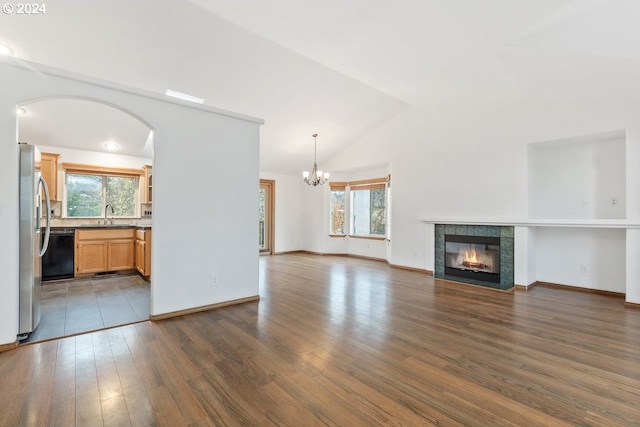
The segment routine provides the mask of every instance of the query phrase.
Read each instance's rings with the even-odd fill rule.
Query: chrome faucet
[[[111,209],[111,213],[113,216],[114,212],[115,214],[113,205],[109,203],[105,206],[104,223],[106,226],[108,223],[113,224],[113,218],[109,221],[107,217],[107,208],[110,207]]]

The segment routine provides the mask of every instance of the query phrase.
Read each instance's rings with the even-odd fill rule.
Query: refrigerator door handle
[[[39,253],[39,256],[42,257],[48,248],[50,233],[51,207],[50,199],[49,194],[48,187],[46,181],[40,175],[39,179],[39,183],[43,186],[45,196],[46,212],[46,226],[44,240],[42,244],[42,247]],[[39,214],[36,223],[37,231],[39,231],[40,226],[39,222],[40,220],[40,216]]]

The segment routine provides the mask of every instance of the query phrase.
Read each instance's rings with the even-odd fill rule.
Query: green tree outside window
[[[138,185],[138,179],[134,177],[124,177],[76,174],[70,173],[66,177],[67,202],[66,211],[67,217],[103,217],[106,204],[112,204],[115,212],[111,217],[134,217],[136,213],[136,205],[137,201],[136,192]]]

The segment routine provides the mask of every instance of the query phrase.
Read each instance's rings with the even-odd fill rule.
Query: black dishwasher
[[[74,258],[75,228],[56,228],[50,229],[50,238],[48,248],[42,258],[42,281],[74,278]],[[43,228],[42,232],[43,238],[45,233]]]

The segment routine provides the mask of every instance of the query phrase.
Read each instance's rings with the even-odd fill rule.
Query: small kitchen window
[[[65,181],[64,216],[74,218],[101,218],[104,214],[106,204],[113,205],[114,213],[108,216],[116,218],[135,217],[139,216],[139,180],[142,170],[113,168],[102,168],[98,166],[71,164],[62,164],[65,171]]]

